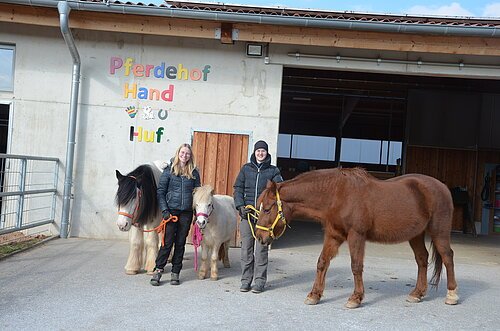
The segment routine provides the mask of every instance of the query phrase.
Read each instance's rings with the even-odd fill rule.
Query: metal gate
[[[6,154],[0,154],[0,235],[30,228],[46,224],[53,223],[55,218],[55,210],[58,176],[58,170],[59,160],[56,158],[38,157]]]

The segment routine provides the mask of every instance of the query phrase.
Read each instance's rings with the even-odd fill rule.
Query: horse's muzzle
[[[128,221],[118,220],[116,223],[119,229],[119,230],[124,232],[129,231],[131,227],[131,223]]]
[[[261,230],[257,230],[255,234],[257,240],[263,245],[267,245],[271,244],[273,240],[269,234],[268,233]]]
[[[196,223],[200,229],[204,229],[208,223],[209,222],[205,219],[204,218],[200,220],[200,219],[199,217],[196,221]]]

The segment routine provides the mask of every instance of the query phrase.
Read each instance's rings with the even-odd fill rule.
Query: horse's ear
[[[275,190],[276,188],[276,183],[274,181],[268,180],[267,182],[266,189],[268,189]]]
[[[116,177],[119,181],[120,180],[124,177],[118,170],[114,170],[116,171]]]

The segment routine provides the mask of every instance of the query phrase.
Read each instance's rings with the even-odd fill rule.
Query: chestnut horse
[[[413,250],[418,268],[417,284],[406,299],[410,302],[420,302],[427,292],[427,271],[429,254],[425,246],[425,234],[430,235],[434,271],[431,284],[437,287],[440,279],[443,262],[447,273],[447,295],[445,303],[452,305],[458,303],[457,286],[454,270],[453,252],[450,246],[450,235],[452,224],[453,204],[451,194],[446,185],[431,177],[418,174],[409,174],[383,181],[375,178],[359,167],[351,169],[327,169],[308,172],[281,183],[268,182],[267,187],[259,198],[260,210],[257,224],[256,237],[262,244],[269,244],[282,233],[290,220],[297,218],[305,218],[319,220],[322,224],[324,232],[323,248],[318,260],[316,278],[312,289],[305,300],[306,304],[317,304],[322,296],[325,285],[325,276],[331,260],[338,252],[339,246],[347,239],[351,258],[351,268],[354,278],[354,291],[346,303],[346,308],[358,308],[364,297],[364,288],[362,276],[365,242],[397,243],[408,241]]]

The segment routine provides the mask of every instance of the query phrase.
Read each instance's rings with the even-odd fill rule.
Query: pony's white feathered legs
[[[215,280],[214,281],[218,279],[218,269],[217,267],[218,253],[220,245],[217,245],[217,244],[213,246],[211,250],[210,263],[210,276],[211,280]]]
[[[224,247],[225,255],[224,254],[223,264],[225,268],[230,268],[229,255],[229,249],[230,241],[225,241],[227,242],[223,243]]]
[[[143,251],[144,247],[143,232],[136,227],[132,226],[129,232],[129,244],[130,242],[129,256],[126,264],[125,269],[126,274],[132,275],[137,274],[140,270],[143,264]]]
[[[156,259],[158,251],[159,241],[159,234],[154,231],[150,232],[146,232],[145,235],[146,236],[145,241],[145,265],[144,269],[146,270],[147,274],[153,274],[154,269],[156,264]]]
[[[206,278],[207,277],[208,265],[208,249],[209,249],[206,244],[202,241],[201,244],[201,261],[200,268],[198,274],[198,278],[201,280]]]

